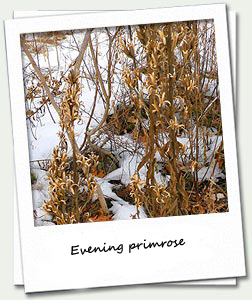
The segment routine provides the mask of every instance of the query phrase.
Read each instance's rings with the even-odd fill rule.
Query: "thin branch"
[[[75,71],[78,75],[79,74],[81,63],[85,52],[87,48],[90,37],[92,30],[93,29],[87,29],[83,42],[81,47],[80,52],[76,60],[75,61]]]
[[[28,58],[31,63],[45,90],[51,103],[56,111],[60,116],[61,111],[59,107],[55,101],[54,98],[49,89],[45,79],[39,68],[36,63],[31,54],[26,44],[24,39],[21,39],[21,45],[23,49],[24,52]]]
[[[91,136],[92,135],[98,131],[101,128],[105,121],[106,121],[110,106],[110,99],[111,91],[109,91],[109,95],[107,94],[102,77],[99,69],[98,64],[93,47],[91,38],[89,36],[89,46],[90,48],[93,61],[96,72],[96,75],[102,90],[104,96],[106,101],[106,105],[104,114],[102,119],[97,127],[87,133],[87,135]],[[107,67],[110,68],[110,66]]]

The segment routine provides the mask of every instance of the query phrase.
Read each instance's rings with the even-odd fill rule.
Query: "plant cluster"
[[[25,94],[27,121],[32,124],[31,128],[36,128],[47,111],[55,123],[59,123],[60,129],[59,136],[60,142],[54,149],[48,168],[49,190],[49,199],[43,204],[43,209],[52,216],[55,224],[68,224],[85,222],[108,221],[113,217],[108,208],[108,202],[100,186],[100,179],[117,168],[121,168],[120,159],[122,154],[133,158],[140,155],[128,186],[120,182],[121,191],[115,188],[116,193],[133,202],[136,208],[135,218],[140,218],[140,211],[143,207],[147,217],[158,217],[227,211],[227,202],[226,181],[217,177],[220,172],[225,178],[225,166],[218,78],[214,25],[212,20],[129,26],[117,28],[104,28],[101,33],[94,29],[86,30],[84,34],[71,32],[22,36],[21,41],[22,48],[29,62],[24,68]],[[73,60],[65,59],[65,67],[61,67],[60,52],[68,38],[70,40],[69,49],[79,55]],[[50,67],[49,51],[54,46],[56,50],[58,67]],[[92,106],[87,110],[85,101],[86,89],[92,90]],[[78,141],[76,126],[82,126],[85,133],[82,141]],[[39,67],[41,54],[48,62],[48,68]],[[103,115],[95,114],[98,103],[103,103]],[[39,167],[44,164],[38,160]],[[81,43],[75,36],[81,37]]]
[[[145,136],[145,155],[137,168],[136,173],[132,178],[132,192],[137,206],[143,205],[150,217],[188,214],[193,212],[188,200],[194,200],[198,203],[210,192],[211,184],[208,189],[202,189],[201,184],[204,180],[199,180],[198,175],[201,168],[207,167],[205,174],[210,170],[212,179],[217,164],[223,169],[223,157],[219,162],[216,158],[221,155],[223,142],[209,157],[208,151],[211,140],[211,130],[222,134],[218,88],[214,33],[213,25],[209,22],[199,25],[197,21],[189,22],[135,26],[135,41],[130,37],[127,43],[125,39],[120,40],[121,49],[125,56],[123,78],[130,92],[130,98],[134,107],[135,123],[135,134]],[[155,177],[156,169],[156,157],[157,153],[161,156],[170,179],[167,185],[157,184]],[[146,164],[148,169],[144,184],[139,178],[139,172]],[[189,138],[188,145],[180,144],[180,136],[185,136]],[[186,182],[189,175],[193,176],[192,184],[186,187]],[[210,95],[210,88],[214,85]],[[142,53],[140,58],[137,53]]]

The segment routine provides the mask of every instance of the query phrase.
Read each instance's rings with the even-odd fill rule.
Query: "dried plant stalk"
[[[130,98],[135,108],[136,125],[135,135],[140,127],[146,136],[146,140],[144,144],[146,153],[137,168],[136,176],[143,166],[147,167],[146,180],[141,189],[137,188],[135,181],[137,177],[132,178],[132,195],[135,199],[137,206],[144,205],[150,216],[181,215],[188,214],[190,196],[195,195],[197,203],[204,196],[198,176],[200,168],[204,167],[200,160],[207,164],[209,160],[215,159],[207,157],[207,152],[209,140],[209,124],[206,124],[207,117],[213,118],[212,110],[215,106],[214,102],[219,101],[218,95],[214,98],[210,97],[208,104],[206,101],[210,83],[216,81],[217,68],[215,50],[214,28],[209,21],[199,27],[197,21],[135,26],[135,44],[130,34],[127,43],[126,39],[121,39],[120,44],[122,53],[127,57],[124,64],[123,79],[130,92]],[[170,177],[169,183],[164,187],[169,209],[161,211],[157,204],[162,202],[156,200],[156,192],[162,190],[160,186],[156,184],[155,173],[155,155],[158,151],[164,162],[167,171]],[[182,132],[187,134],[189,141],[189,146],[182,145],[178,140]],[[190,171],[193,177],[193,184],[186,187],[186,179]],[[218,119],[218,131],[221,135],[221,119]],[[142,60],[136,55],[140,52],[144,54]],[[202,146],[204,159],[200,157],[200,150]],[[213,89],[217,94],[217,88]],[[217,107],[221,107],[218,102]],[[147,128],[143,125],[147,123]]]

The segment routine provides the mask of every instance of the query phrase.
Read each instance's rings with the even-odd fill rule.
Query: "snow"
[[[97,178],[97,182],[99,183],[103,193],[105,197],[111,198],[115,200],[119,200],[117,201],[123,200],[115,194],[112,190],[112,188],[114,185],[108,182],[106,179],[102,180],[99,178]]]
[[[225,175],[223,174],[219,168],[218,164],[216,164],[215,169],[213,165],[212,165],[209,167],[202,167],[198,172],[198,180],[200,181],[204,178],[206,180],[212,178],[212,180],[216,182],[219,178],[225,179]],[[214,173],[213,171],[214,168]]]
[[[41,190],[33,189],[32,192],[33,204],[33,208],[36,209],[40,208],[43,204],[46,199],[49,199],[47,195],[48,194],[46,194],[42,191]]]
[[[36,178],[36,183],[32,185],[32,189],[33,205],[34,209],[40,208],[43,204],[46,199],[49,199],[48,190],[48,181],[44,178],[46,178],[46,172],[42,170],[33,168],[31,171],[33,175],[34,174]]]
[[[49,199],[48,188],[48,181],[46,178],[46,172],[37,168],[32,168],[31,170],[32,174],[36,177],[36,181],[32,186],[32,194],[34,213],[34,218],[35,226],[48,225],[55,225],[54,223],[50,222],[52,220],[52,216],[50,216],[47,212],[42,209],[42,206],[45,200]]]
[[[112,205],[111,211],[113,212],[113,220],[127,220],[132,219],[133,216],[137,214],[137,209],[135,205],[132,205],[128,203],[116,195],[112,190],[113,184],[112,184],[107,181],[114,179],[119,179],[119,178],[121,174],[121,169],[117,169],[109,174],[105,177],[103,179],[97,178],[97,182],[99,183],[101,188],[104,195],[104,196],[115,200],[111,201]],[[147,217],[142,207],[140,207],[139,210],[140,211],[139,218],[145,218]],[[111,174],[114,173],[114,176]]]
[[[135,206],[129,204],[123,200],[119,200],[121,201],[112,201],[113,207],[112,205],[112,210],[114,214],[113,219],[114,220],[130,220],[134,218],[138,219],[138,217],[136,215],[137,211]],[[147,218],[147,217],[143,208],[144,207],[140,207],[139,209],[140,213],[139,215],[139,219]]]

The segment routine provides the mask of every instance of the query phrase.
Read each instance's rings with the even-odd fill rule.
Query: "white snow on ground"
[[[144,147],[137,149],[136,153],[132,154],[131,152],[125,151],[125,146],[132,151],[135,147],[135,142],[132,138],[132,134],[125,134],[125,135],[117,137],[120,142],[124,146],[118,146],[115,154],[119,159],[120,168],[117,169],[106,175],[103,179],[106,180],[120,180],[125,185],[129,185],[131,177],[135,174],[137,167],[142,160],[146,154],[146,151]],[[169,175],[164,176],[159,172],[155,174],[155,178],[157,183],[167,184],[169,180]],[[139,175],[142,181],[146,178],[147,168],[145,164],[139,171]],[[156,152],[156,157],[157,161],[161,161],[160,155]]]
[[[114,216],[113,215],[113,220],[125,220],[132,219],[132,217],[136,215],[137,211],[136,205],[132,205],[128,203],[116,195],[112,190],[113,184],[112,184],[107,181],[114,179],[119,179],[121,175],[121,169],[117,169],[109,174],[105,177],[101,179],[102,178],[97,178],[97,182],[99,183],[101,188],[104,195],[104,196],[115,200],[111,201],[112,205],[111,211],[113,212]],[[142,207],[138,210],[140,210],[139,218],[145,218],[147,217]],[[111,174],[114,173],[114,176]]]
[[[38,169],[32,169],[31,171],[32,173],[36,178],[37,179],[35,184],[32,185],[33,206],[35,210],[36,209],[40,207],[41,207],[46,199],[49,199],[48,190],[48,181],[44,178],[46,178],[46,172],[42,170]]]
[[[137,211],[135,206],[128,203],[121,199],[120,201],[112,201],[113,207],[112,205],[112,210],[114,214],[113,219],[114,220],[130,220],[134,218],[138,219],[138,216],[136,215]],[[141,206],[139,209],[140,214],[139,215],[139,219],[147,218],[146,214],[143,208]]]
[[[52,216],[48,214],[41,208],[45,200],[49,199],[48,190],[48,180],[46,180],[46,172],[42,170],[36,168],[32,168],[34,169],[31,169],[32,174],[36,177],[36,181],[37,182],[32,185],[32,194],[33,202],[34,214],[35,226],[48,225],[55,225],[54,223],[50,222],[52,220]]]
[[[117,201],[123,200],[115,194],[112,190],[112,188],[114,185],[110,183],[105,179],[97,178],[97,182],[99,183],[101,188],[104,195],[105,196],[109,198],[111,198],[115,200],[119,200]]]
[[[37,208],[35,212],[34,211],[35,215],[35,226],[46,226],[55,225],[55,223],[51,222],[52,218],[53,217],[49,215],[41,208]]]
[[[214,173],[213,171],[213,167],[212,164],[209,168],[207,167],[202,167],[198,172],[198,180],[202,180],[204,177],[204,179],[208,179],[212,178],[213,181],[216,181],[221,178],[224,179],[226,178],[219,168],[218,164],[217,163],[214,169]]]

